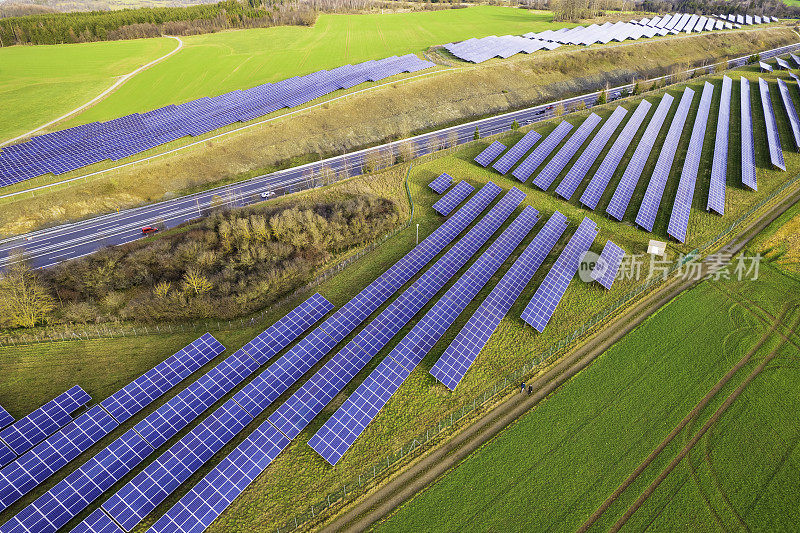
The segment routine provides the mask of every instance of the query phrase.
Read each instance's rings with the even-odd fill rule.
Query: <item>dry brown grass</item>
[[[206,143],[201,148],[190,149],[65,188],[50,190],[39,195],[3,205],[0,211],[0,234],[11,235],[41,227],[153,201],[227,180],[249,177],[282,163],[314,160],[325,154],[339,153],[397,138],[398,132],[420,132],[477,116],[484,116],[603,88],[608,83],[615,85],[627,83],[632,79],[668,74],[677,65],[695,65],[797,42],[798,36],[790,28],[772,27],[763,29],[712,34],[680,36],[643,42],[584,49],[572,49],[492,61],[480,66],[386,87],[334,102],[329,105]]]

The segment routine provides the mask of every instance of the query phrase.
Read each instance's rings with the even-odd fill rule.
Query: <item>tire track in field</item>
[[[690,452],[694,446],[719,419],[736,399],[743,393],[746,388],[763,370],[769,362],[775,358],[786,342],[782,342],[765,357],[765,358],[726,399],[710,418],[672,461],[641,495],[637,500],[613,526],[610,531],[615,533],[621,529],[632,515],[637,511],[681,461]]]
[[[746,354],[721,378],[703,398],[681,421],[659,445],[626,479],[581,526],[578,530],[581,533],[585,533],[661,453],[684,428],[688,424],[694,419],[701,409],[705,407],[711,400],[730,380],[737,372],[749,362],[752,357],[771,337],[777,328],[778,322],[774,322],[772,326]],[[781,317],[785,316],[789,309],[783,311]]]
[[[739,524],[745,531],[750,532],[750,528],[746,523],[741,515],[732,503],[727,493],[719,479],[718,474],[713,465],[710,450],[712,437],[714,428],[710,428],[708,436],[705,440],[704,453],[704,460],[709,471],[709,477],[723,500],[729,512],[732,514]]]

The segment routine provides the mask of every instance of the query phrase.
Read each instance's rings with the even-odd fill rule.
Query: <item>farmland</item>
[[[789,480],[796,475],[798,428],[793,415],[800,406],[796,390],[800,382],[796,361],[800,351],[798,298],[800,284],[772,268],[762,266],[758,281],[709,280],[672,301],[513,426],[387,520],[377,531],[576,530],[691,410],[722,376],[750,351],[751,358],[593,525],[595,531],[608,530],[753,369],[770,354],[775,356],[657,489],[627,524],[627,530],[731,530],[739,526],[749,529],[787,530],[796,522],[796,485]]]

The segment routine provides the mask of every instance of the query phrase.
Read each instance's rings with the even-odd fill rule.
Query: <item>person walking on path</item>
[[[533,389],[532,385],[529,385],[528,388],[528,395],[532,394]]]
[[[524,393],[525,391],[526,384],[523,382],[520,384],[521,388],[521,392]]]

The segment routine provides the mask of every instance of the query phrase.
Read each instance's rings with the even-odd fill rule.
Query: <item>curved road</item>
[[[15,261],[21,251],[35,267],[47,267],[66,260],[86,255],[106,246],[119,245],[141,237],[141,227],[149,225],[158,225],[162,228],[171,228],[207,214],[212,203],[222,201],[233,206],[247,205],[261,200],[260,192],[271,191],[277,196],[312,188],[317,185],[308,177],[327,167],[337,173],[346,170],[350,176],[360,175],[362,165],[370,154],[399,154],[398,148],[404,143],[412,142],[416,157],[431,152],[431,145],[437,141],[464,143],[472,141],[476,125],[483,136],[510,130],[513,122],[525,125],[552,118],[555,107],[561,104],[567,107],[583,102],[588,108],[595,104],[599,93],[593,92],[583,95],[454,126],[376,147],[333,157],[320,161],[256,177],[248,180],[169,200],[13,237],[0,241],[0,269]],[[796,44],[761,53],[763,60],[800,48],[800,44]],[[729,68],[744,65],[746,57],[728,61]],[[631,87],[627,85],[611,89],[612,94]]]

